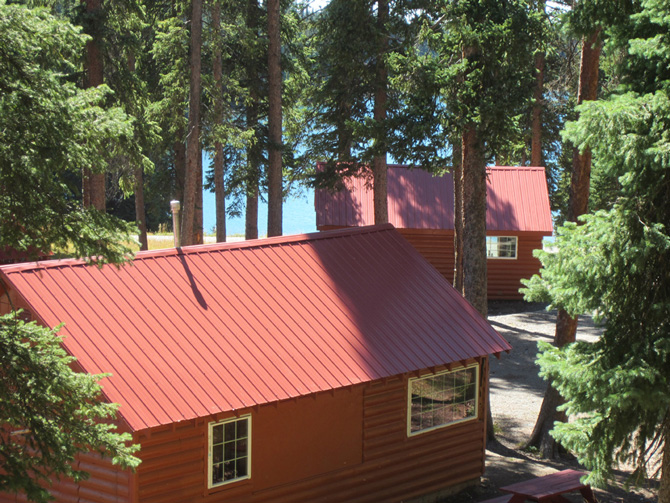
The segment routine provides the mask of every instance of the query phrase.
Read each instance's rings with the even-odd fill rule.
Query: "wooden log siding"
[[[398,228],[399,233],[425,258],[452,284],[454,279],[454,230],[422,229],[406,229]]]
[[[207,489],[208,422],[225,417],[215,417],[186,422],[177,426],[152,430],[149,435],[140,437],[142,463],[138,472],[139,500],[143,503],[181,503],[185,501],[256,503],[335,501],[369,503],[399,501],[429,493],[478,478],[483,474],[485,413],[483,401],[486,379],[480,379],[479,418],[407,438],[407,383],[412,374],[397,377],[241,411],[240,415],[252,413],[252,466],[250,479],[211,489]],[[304,445],[303,436],[308,435],[303,425],[279,424],[275,421],[281,417],[284,421],[300,417],[309,408],[331,427],[341,421],[340,428],[332,430],[327,449],[311,451],[309,457],[291,456],[264,445],[263,422],[275,423],[281,434]],[[273,486],[263,483],[264,470],[287,471],[298,477]],[[302,477],[300,472],[324,461],[332,467],[327,471]],[[349,442],[343,432],[359,432],[354,444]],[[346,403],[344,417],[338,414],[336,407]],[[319,406],[326,403],[326,414]],[[307,465],[296,468],[288,465],[297,465]]]
[[[541,265],[540,261],[533,256],[533,250],[542,248],[543,234],[539,233],[502,231],[491,231],[486,234],[492,236],[514,236],[518,238],[516,259],[487,259],[487,286],[489,299],[523,299],[518,289],[523,286],[520,279],[526,279],[539,272]],[[454,237],[453,230],[409,229],[398,229],[405,239],[420,253],[452,284],[454,275]]]
[[[518,240],[517,247],[517,259],[487,259],[488,293],[488,299],[522,299],[523,295],[518,290],[523,286],[520,279],[527,279],[540,272],[541,262],[533,256],[533,250],[542,248],[543,235],[538,233],[490,232],[486,235],[495,236],[517,236]]]
[[[135,441],[141,443],[139,457],[143,460],[136,475],[121,470],[95,455],[81,457],[80,466],[91,473],[91,478],[77,486],[70,482],[56,483],[52,489],[57,503],[182,503],[186,501],[253,503],[312,503],[316,501],[346,501],[352,503],[392,502],[414,498],[478,479],[484,472],[485,391],[487,384],[487,358],[479,360],[481,373],[478,418],[407,438],[407,394],[409,378],[441,371],[443,367],[373,382],[239,411],[240,415],[252,413],[252,470],[250,479],[211,489],[207,488],[208,423],[232,416],[224,414],[152,429],[137,435]],[[293,419],[301,417],[311,420],[318,416],[331,435],[315,445],[304,423],[295,425]],[[284,446],[297,442],[299,450],[306,450],[304,458],[295,452],[289,454],[278,450],[273,438],[266,442],[273,423]],[[294,475],[279,484],[271,473],[273,486],[268,486],[263,474],[271,471],[285,472]],[[0,493],[0,502],[23,502],[24,498]],[[314,473],[313,465],[320,465],[321,473]],[[317,427],[315,432],[321,437],[324,430]]]
[[[78,468],[90,473],[90,478],[82,481],[77,485],[70,479],[52,480],[53,484],[48,488],[56,503],[134,503],[131,498],[132,486],[131,482],[132,476],[130,470],[121,470],[118,465],[113,465],[110,460],[103,458],[97,454],[80,455],[77,462]],[[0,493],[0,503],[23,503],[27,501],[22,495],[15,495],[7,493]]]

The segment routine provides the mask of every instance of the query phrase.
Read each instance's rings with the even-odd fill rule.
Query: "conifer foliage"
[[[50,330],[33,322],[23,322],[20,312],[0,317],[0,422],[3,426],[0,432],[0,459],[2,463],[0,474],[0,491],[24,493],[30,501],[45,502],[52,499],[49,493],[50,484],[66,476],[78,482],[89,475],[75,464],[77,454],[91,451],[100,453],[125,467],[137,467],[140,460],[133,455],[140,447],[129,444],[132,440],[130,433],[119,434],[109,419],[115,417],[118,405],[104,402],[98,381],[105,376],[72,371],[69,365],[76,360],[66,354],[56,330]]]
[[[582,225],[568,223],[558,231],[557,254],[539,252],[543,264],[542,277],[537,276],[527,283],[527,299],[547,299],[572,314],[595,312],[604,325],[604,335],[595,343],[578,342],[561,349],[542,344],[539,361],[542,371],[566,400],[565,411],[576,420],[556,425],[552,435],[566,447],[576,452],[584,466],[590,470],[590,482],[600,486],[608,481],[617,462],[634,462],[637,468],[631,482],[640,482],[660,468],[662,472],[658,502],[670,502],[670,298],[670,136],[670,71],[670,41],[667,36],[670,25],[668,0],[642,0],[640,12],[631,16],[628,24],[615,30],[613,42],[626,49],[627,57],[623,59],[622,84],[619,91],[605,100],[579,106],[580,119],[567,127],[566,136],[581,150],[591,148],[594,164],[609,175],[618,178],[620,190],[613,208],[582,217]],[[662,459],[662,466],[652,463]]]
[[[130,118],[118,107],[105,108],[110,90],[104,86],[82,90],[73,83],[80,69],[77,63],[84,49],[85,39],[77,28],[42,9],[33,9],[0,1],[0,248],[6,247],[22,252],[27,257],[66,250],[98,262],[121,262],[128,259],[131,251],[128,246],[135,226],[93,208],[82,208],[78,200],[80,173],[85,167],[101,173],[133,133]],[[93,451],[100,452],[125,466],[136,466],[140,461],[132,455],[136,448],[127,446],[129,436],[119,434],[108,420],[114,416],[117,405],[103,402],[98,381],[102,377],[75,372],[73,358],[67,356],[55,331],[22,320],[19,312],[0,317],[0,491],[24,493],[30,501],[48,501],[49,481],[64,476],[79,480],[86,475],[73,464],[78,453]],[[0,284],[0,292],[6,296],[4,285]]]
[[[75,27],[54,17],[46,10],[9,5],[2,1],[0,5],[0,173],[0,245],[23,251],[31,258],[53,251],[74,250],[74,254],[117,262],[129,257],[131,249],[123,243],[129,243],[135,226],[91,208],[82,208],[77,200],[81,192],[75,182],[84,168],[104,171],[110,160],[132,135],[131,121],[120,108],[104,108],[110,91],[104,86],[82,90],[71,81],[79,70],[77,62],[84,49],[85,39]]]

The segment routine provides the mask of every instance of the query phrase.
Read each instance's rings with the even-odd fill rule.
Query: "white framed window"
[[[446,371],[418,378],[410,378],[408,384],[408,436],[410,436],[464,421],[478,418],[479,364],[450,371]]]
[[[517,259],[517,242],[518,238],[515,236],[486,236],[486,248],[487,258],[500,259]]]
[[[208,481],[210,488],[216,487],[233,482],[250,478],[251,440],[251,416],[247,415],[237,418],[233,418],[209,424]]]

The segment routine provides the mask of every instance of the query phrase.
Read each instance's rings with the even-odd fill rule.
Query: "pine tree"
[[[190,16],[190,34],[189,75],[190,82],[189,93],[188,124],[186,139],[186,166],[184,186],[184,196],[181,233],[181,243],[185,246],[201,242],[202,234],[202,228],[198,229],[196,225],[197,192],[202,192],[202,183],[198,184],[201,174],[200,113],[201,97],[201,60],[202,38],[202,0],[192,0]]]
[[[626,48],[627,57],[623,58],[620,89],[608,99],[579,106],[579,121],[569,125],[565,134],[582,152],[590,147],[595,165],[620,181],[620,189],[613,208],[581,217],[582,225],[568,223],[558,230],[556,254],[539,252],[543,264],[542,277],[536,276],[528,283],[527,298],[547,299],[573,316],[583,312],[595,312],[605,328],[603,335],[596,343],[578,342],[559,348],[543,344],[539,360],[542,375],[549,378],[566,402],[564,408],[573,421],[555,425],[552,434],[560,443],[577,454],[581,463],[591,471],[589,481],[599,486],[612,479],[612,468],[619,462],[632,462],[637,466],[630,482],[641,483],[648,474],[648,463],[655,453],[662,453],[661,481],[658,500],[662,503],[670,502],[670,366],[669,326],[670,314],[669,270],[670,252],[670,159],[667,133],[670,122],[670,65],[670,44],[664,35],[670,26],[667,16],[668,0],[642,0],[640,13],[631,16],[628,23],[613,27],[611,44]]]
[[[394,135],[394,157],[436,170],[444,168],[444,162],[449,160],[449,140],[460,136],[463,177],[463,250],[464,290],[466,298],[485,316],[487,311],[485,237],[486,190],[486,163],[520,137],[520,127],[516,117],[529,102],[531,94],[534,40],[539,25],[536,12],[529,2],[519,0],[508,2],[472,1],[429,5],[416,20],[422,27],[418,42],[413,45],[414,50],[405,56],[394,54],[396,80],[402,91],[401,102],[405,109],[394,119],[404,124]]]
[[[375,223],[388,223],[387,194],[387,156],[389,149],[389,118],[397,104],[389,73],[388,59],[392,53],[402,52],[411,39],[407,34],[407,19],[410,9],[407,3],[383,1],[350,2],[343,0],[332,0],[321,13],[316,24],[316,66],[314,73],[319,75],[320,85],[315,89],[311,104],[317,111],[313,145],[314,155],[328,162],[324,171],[316,174],[316,185],[328,187],[337,186],[345,176],[362,176],[370,178],[373,190],[374,212]]]
[[[279,0],[267,0],[268,34],[268,51],[267,55],[268,75],[268,171],[267,175],[268,193],[268,210],[267,233],[268,237],[282,235],[282,205],[283,199],[282,166],[282,83],[280,20],[281,16]]]
[[[78,64],[87,42],[78,28],[43,9],[32,9],[0,2],[0,146],[0,248],[8,247],[25,252],[31,258],[53,251],[66,252],[100,262],[122,262],[130,258],[129,242],[135,227],[95,209],[81,207],[77,182],[84,167],[106,166],[133,136],[130,118],[119,108],[104,108],[110,93],[105,86],[82,89],[73,84],[82,69]],[[93,451],[100,452],[125,466],[136,467],[140,461],[132,455],[137,448],[126,445],[131,436],[119,434],[109,421],[119,408],[104,401],[98,381],[102,377],[75,372],[71,368],[73,360],[63,349],[55,330],[22,321],[19,312],[0,316],[0,455],[1,460],[0,491],[19,493],[31,501],[44,502],[49,501],[48,483],[60,475],[80,480],[87,475],[75,462],[77,454]]]
[[[0,4],[0,42],[7,50],[0,54],[0,87],[3,91],[0,108],[0,244],[29,253],[30,259],[51,251],[118,262],[129,256],[131,249],[123,243],[131,243],[135,227],[96,210],[81,207],[79,187],[71,175],[91,166],[107,166],[132,137],[131,119],[119,108],[104,108],[110,91],[104,86],[81,90],[72,83],[81,70],[76,63],[84,49],[84,43],[76,28],[44,11]]]

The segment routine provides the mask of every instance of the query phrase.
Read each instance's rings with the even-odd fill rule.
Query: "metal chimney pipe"
[[[180,210],[180,201],[176,200],[171,200],[170,204],[173,219],[174,244],[177,249],[181,246],[180,239],[180,220],[179,216]]]

